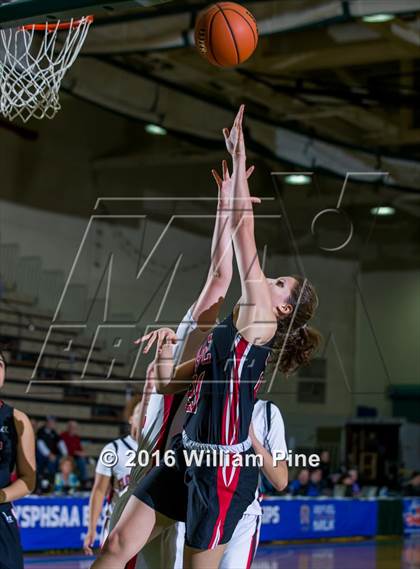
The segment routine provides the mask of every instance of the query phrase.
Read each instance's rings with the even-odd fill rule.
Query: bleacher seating
[[[38,366],[38,373],[33,377],[33,372],[52,323],[52,313],[37,308],[17,296],[5,295],[0,301],[0,341],[8,363],[6,381],[0,397],[25,412],[33,419],[43,422],[48,414],[57,417],[58,432],[65,430],[69,418],[79,422],[79,432],[88,455],[96,459],[103,445],[127,430],[122,414],[128,392],[139,392],[142,386],[141,379],[129,379],[128,368],[123,361],[114,361],[112,377],[106,378],[111,359],[103,345],[95,345],[86,374],[81,375],[90,349],[90,340],[80,335],[80,330],[54,329],[48,337],[47,347]],[[70,333],[72,337],[71,348],[67,353],[63,349]]]

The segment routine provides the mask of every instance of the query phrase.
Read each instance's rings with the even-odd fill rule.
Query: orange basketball
[[[237,65],[247,60],[256,49],[258,40],[258,31],[255,18],[245,7],[233,2],[219,2],[202,11],[198,16],[195,28],[195,40],[196,46],[201,55],[214,65],[222,67],[229,67]]]

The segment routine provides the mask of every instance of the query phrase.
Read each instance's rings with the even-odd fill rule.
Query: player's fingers
[[[222,161],[223,179],[226,180],[224,181],[229,180],[230,177],[228,168],[227,161],[225,160]]]
[[[153,332],[146,346],[143,351],[143,353],[148,353],[148,352],[157,338],[157,331]]]
[[[156,348],[160,351],[163,345],[165,345],[169,343],[169,338],[171,337],[171,333],[166,330],[160,330],[158,334],[158,348]]]
[[[242,110],[242,105],[240,105],[240,106],[237,113],[235,117],[235,122],[234,120],[235,126],[238,126],[240,121]]]
[[[149,332],[149,333],[142,336],[136,340],[134,340],[134,343],[137,344],[142,344],[140,343],[144,342],[150,338],[151,334],[154,334],[154,332]]]
[[[222,130],[226,143],[228,139],[229,138],[229,134],[230,134],[228,129],[226,128],[224,128],[223,131]]]
[[[257,197],[253,196],[251,196],[251,202],[254,203],[259,204],[261,203],[261,199]]]
[[[163,339],[163,343],[167,345],[172,344],[176,344],[177,342],[177,337],[175,333],[173,332],[167,332],[164,337]]]
[[[251,176],[255,169],[255,166],[253,165],[251,166],[247,169],[246,174],[247,179]]]
[[[242,123],[245,105],[242,104],[239,109],[239,110],[235,119],[235,126],[240,129],[242,128]]]
[[[213,170],[211,171],[214,179],[215,179],[216,183],[220,189],[222,182],[222,180],[220,176],[216,170],[215,169],[211,169]]]

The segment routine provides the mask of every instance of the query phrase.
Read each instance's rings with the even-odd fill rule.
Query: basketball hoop
[[[14,29],[0,29],[0,112],[10,120],[20,117],[25,123],[32,117],[36,119],[53,118],[60,109],[59,90],[64,76],[79,54],[93,20],[93,15],[64,22],[59,21],[52,23],[30,24]]]

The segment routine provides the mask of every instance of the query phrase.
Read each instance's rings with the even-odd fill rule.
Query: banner
[[[14,510],[21,532],[21,539],[24,551],[36,551],[52,549],[56,550],[65,549],[81,549],[87,531],[88,521],[88,497],[61,497],[53,496],[49,497],[35,496],[30,496],[14,503]],[[95,546],[99,546],[99,536],[102,525],[103,517],[101,517],[97,530]]]
[[[403,509],[404,531],[405,534],[411,534],[416,533],[420,534],[420,498],[404,498],[403,503]]]
[[[378,508],[376,500],[329,499],[273,498],[266,498],[262,503],[263,511],[263,520],[261,532],[261,541],[290,540],[376,535]],[[21,537],[24,551],[72,549],[81,549],[86,532],[88,517],[88,496],[72,497],[46,497],[33,496],[17,501],[13,506],[21,531]],[[419,532],[419,515],[420,503],[419,499],[404,500],[404,512],[406,526]],[[99,544],[99,534],[102,522],[101,518],[98,528],[95,546]]]
[[[265,499],[262,504],[263,514],[261,533],[261,541],[269,541],[295,539],[333,538],[337,537],[370,536],[376,535],[377,529],[377,500],[329,499],[279,499],[274,497]]]

